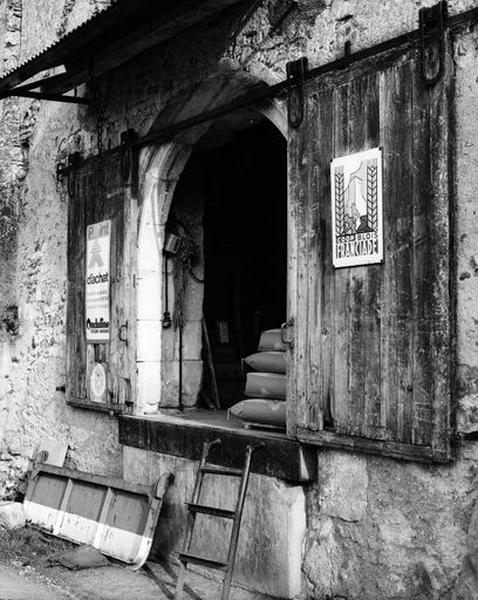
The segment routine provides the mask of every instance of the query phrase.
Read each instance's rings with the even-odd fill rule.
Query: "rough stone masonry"
[[[123,475],[123,450],[118,443],[116,421],[106,416],[66,407],[62,388],[65,384],[66,193],[55,181],[56,159],[76,150],[86,155],[97,150],[99,132],[103,147],[117,144],[120,132],[130,126],[145,134],[171,100],[225,69],[239,70],[256,79],[272,83],[285,79],[285,63],[306,54],[312,66],[325,63],[341,55],[346,40],[358,51],[417,27],[418,8],[433,4],[434,0],[298,0],[283,21],[283,1],[265,0],[231,40],[229,22],[187,32],[101,79],[94,92],[105,101],[100,132],[93,114],[84,108],[12,98],[0,103],[0,497],[11,498],[21,491],[31,458],[41,438],[55,438],[69,444],[68,460],[79,468],[105,474]],[[390,459],[329,450],[318,450],[319,479],[305,490],[306,532],[303,544],[301,598],[346,598],[350,600],[434,600],[478,598],[477,592],[466,584],[476,550],[476,502],[478,494],[478,226],[478,143],[478,34],[472,26],[455,40],[456,192],[455,236],[457,303],[457,371],[456,394],[458,434],[467,435],[459,445],[456,462],[446,466],[426,466]],[[47,46],[108,4],[90,0],[1,0],[0,5],[0,60],[3,73]],[[452,15],[474,5],[473,0],[453,0],[448,5]],[[268,509],[275,510],[273,496]]]

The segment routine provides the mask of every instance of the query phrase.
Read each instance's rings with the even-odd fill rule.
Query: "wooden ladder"
[[[206,462],[211,446],[222,443],[219,438],[211,442],[205,442],[197,474],[191,502],[187,502],[188,512],[183,552],[179,553],[180,566],[176,588],[175,600],[182,600],[185,575],[187,564],[190,563],[224,572],[223,586],[221,600],[228,600],[232,578],[243,508],[249,479],[251,459],[254,448],[248,444],[242,469],[228,468]],[[227,558],[224,562],[196,555],[190,552],[196,515],[199,513],[232,520],[233,522]],[[205,474],[221,476],[237,477],[241,479],[237,499],[235,510],[228,510],[204,505],[199,503],[203,480]]]

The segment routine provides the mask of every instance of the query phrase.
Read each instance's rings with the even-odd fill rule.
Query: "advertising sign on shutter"
[[[110,338],[110,256],[111,220],[107,220],[87,226],[86,255],[86,281],[85,308],[86,338],[87,342],[94,343],[108,342]]]
[[[380,148],[373,149],[333,159],[331,163],[332,215],[333,267],[349,267],[383,262],[382,192],[382,157]]]

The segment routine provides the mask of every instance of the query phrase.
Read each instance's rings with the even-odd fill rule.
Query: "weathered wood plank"
[[[397,373],[396,380],[396,429],[395,440],[411,444],[411,420],[413,392],[412,355],[411,343],[413,339],[412,332],[413,315],[412,274],[412,225],[413,205],[411,201],[413,197],[413,177],[412,173],[413,163],[413,143],[411,115],[412,90],[411,63],[405,62],[395,74],[395,83],[396,87],[393,126],[393,151],[394,189],[389,191],[394,207],[395,233],[394,247],[392,251],[393,263],[388,267],[393,269],[395,284],[396,315],[395,322],[396,329],[393,333],[394,345],[393,359]]]
[[[334,269],[334,295],[335,299],[334,330],[335,347],[334,368],[334,417],[335,429],[339,432],[348,432],[348,416],[349,410],[348,405],[350,385],[349,379],[350,375],[349,365],[350,355],[350,290],[349,269]],[[350,153],[348,118],[349,89],[347,83],[334,91],[334,138],[333,157],[343,156]]]
[[[362,331],[363,352],[362,363],[363,393],[364,394],[362,406],[363,412],[362,420],[361,435],[377,438],[383,437],[384,433],[380,418],[382,365],[381,360],[381,306],[382,284],[384,264],[366,266],[363,273],[363,300],[361,314],[363,320]],[[357,116],[359,122],[357,128],[362,124],[363,134],[355,139],[361,142],[361,149],[367,149],[374,148],[380,145],[380,100],[379,75],[375,73],[361,79],[362,113]]]
[[[333,412],[334,382],[335,334],[334,322],[335,314],[334,307],[335,301],[334,272],[332,264],[332,242],[330,225],[331,221],[330,178],[330,159],[333,154],[334,140],[330,125],[333,121],[334,108],[333,103],[333,88],[330,87],[324,91],[319,92],[317,99],[319,108],[319,115],[317,137],[315,138],[317,163],[315,167],[318,179],[316,192],[319,206],[317,229],[318,243],[314,253],[316,263],[311,262],[309,278],[315,278],[318,284],[317,297],[308,299],[317,309],[317,321],[315,325],[315,332],[309,341],[310,347],[315,353],[318,363],[318,378],[319,400],[323,414],[323,425],[332,428],[334,420]],[[313,291],[315,286],[310,286]]]
[[[396,365],[396,354],[395,337],[397,329],[397,293],[394,274],[396,227],[396,220],[394,199],[397,182],[395,168],[396,164],[394,147],[395,143],[394,137],[395,131],[393,118],[396,101],[396,67],[392,67],[381,73],[380,91],[381,97],[381,129],[380,133],[383,150],[384,242],[384,264],[385,262],[382,303],[382,393],[385,405],[384,414],[388,439],[393,438],[397,430],[397,399],[398,371]]]
[[[123,395],[122,402],[131,410],[134,403],[133,392],[136,388],[136,326],[137,322],[136,315],[136,297],[135,282],[137,270],[136,234],[137,212],[137,200],[135,194],[135,187],[132,180],[124,189],[124,236],[123,243],[124,247],[123,268],[123,299],[124,321],[126,325],[127,343],[123,343],[123,347],[121,368],[123,388]]]
[[[74,470],[41,463],[37,469],[36,473],[46,473],[67,479],[70,478],[75,481],[82,481],[101,486],[110,486],[123,491],[129,491],[135,493],[151,496],[155,495],[156,485],[133,484],[121,479],[105,476],[97,475],[78,470]]]
[[[413,302],[415,308],[412,333],[414,350],[413,359],[413,422],[412,443],[431,445],[432,405],[433,398],[432,393],[433,366],[431,360],[431,353],[429,332],[431,309],[430,283],[432,264],[430,258],[430,243],[432,239],[429,232],[430,224],[429,209],[431,202],[431,171],[429,142],[430,138],[430,98],[423,85],[419,66],[414,64],[413,107],[413,160],[414,164],[413,175],[413,241],[414,245],[413,262]]]
[[[85,206],[83,200],[86,183],[85,178],[78,172],[75,177],[76,196],[70,200],[68,207],[68,239],[67,276],[68,282],[67,305],[67,365],[66,394],[67,400],[79,400],[86,399],[86,350],[85,337],[76,333],[84,331],[84,305],[85,239],[78,234],[85,229]]]
[[[351,293],[349,298],[350,310],[349,378],[348,419],[348,432],[355,435],[364,435],[366,397],[365,396],[365,376],[368,359],[372,355],[368,353],[367,339],[369,291],[368,279],[371,267],[358,267],[349,268],[349,280]],[[354,78],[349,84],[349,99],[348,112],[349,134],[349,152],[358,152],[365,149],[366,125],[366,105],[368,101],[368,77]]]
[[[330,409],[328,405],[327,394],[323,395],[322,384],[326,370],[330,372],[330,360],[324,354],[324,347],[316,342],[321,338],[324,320],[323,312],[326,301],[322,270],[326,240],[321,238],[325,228],[321,228],[323,210],[330,213],[328,188],[330,178],[327,157],[330,156],[332,141],[330,133],[330,124],[332,117],[332,104],[331,89],[323,93],[315,91],[309,95],[308,119],[314,126],[315,135],[308,135],[309,177],[308,209],[309,217],[309,246],[307,250],[309,258],[307,267],[308,305],[308,353],[310,365],[310,371],[307,383],[307,401],[309,405],[309,421],[314,428],[323,429],[324,413],[327,413],[330,421]],[[320,160],[324,155],[326,160]],[[325,357],[326,368],[323,363]]]
[[[309,364],[308,368],[309,372],[305,380],[307,401],[309,414],[308,419],[311,426],[318,429],[322,429],[323,408],[320,401],[319,391],[320,387],[320,350],[314,341],[319,339],[320,303],[321,298],[319,293],[320,279],[317,261],[318,253],[318,237],[320,206],[317,192],[318,182],[318,161],[316,140],[320,135],[318,129],[320,108],[317,94],[314,90],[307,96],[307,122],[313,124],[315,135],[307,135],[308,182],[307,205],[307,243],[306,254],[308,258],[306,283],[308,312],[307,317],[307,353]]]
[[[289,258],[290,263],[288,277],[295,276],[295,284],[289,288],[288,316],[294,318],[294,339],[293,348],[289,351],[288,382],[287,397],[292,400],[288,403],[287,422],[288,433],[294,436],[297,423],[309,422],[307,398],[307,380],[309,376],[308,357],[308,298],[307,287],[308,235],[308,215],[307,204],[310,161],[307,156],[309,124],[308,107],[306,103],[304,118],[299,130],[289,130],[289,239],[291,256]]]
[[[430,210],[430,234],[433,241],[430,251],[433,268],[431,281],[432,303],[430,335],[431,357],[434,371],[432,385],[434,403],[433,410],[432,446],[435,452],[450,452],[451,402],[451,384],[453,376],[454,346],[454,314],[455,298],[450,276],[454,268],[453,246],[451,240],[450,220],[452,211],[451,147],[454,133],[450,125],[454,123],[450,116],[452,104],[454,66],[448,41],[445,54],[446,72],[441,83],[430,90],[430,150],[432,195]]]

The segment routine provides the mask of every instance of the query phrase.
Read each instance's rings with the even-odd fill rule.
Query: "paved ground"
[[[14,561],[14,564],[0,564],[0,600],[174,600],[174,592],[176,576],[173,568],[155,563],[147,563],[145,567],[137,572],[118,564],[100,568],[80,571],[70,571],[62,567],[24,567]],[[194,573],[188,572],[183,600],[220,600],[221,587],[217,582]],[[229,600],[266,600],[265,596],[254,594],[238,588],[232,588]]]
[[[32,568],[16,568],[12,566],[0,565],[0,600],[63,600],[73,598],[70,594],[63,591],[50,581],[46,580],[39,575],[33,572]]]

